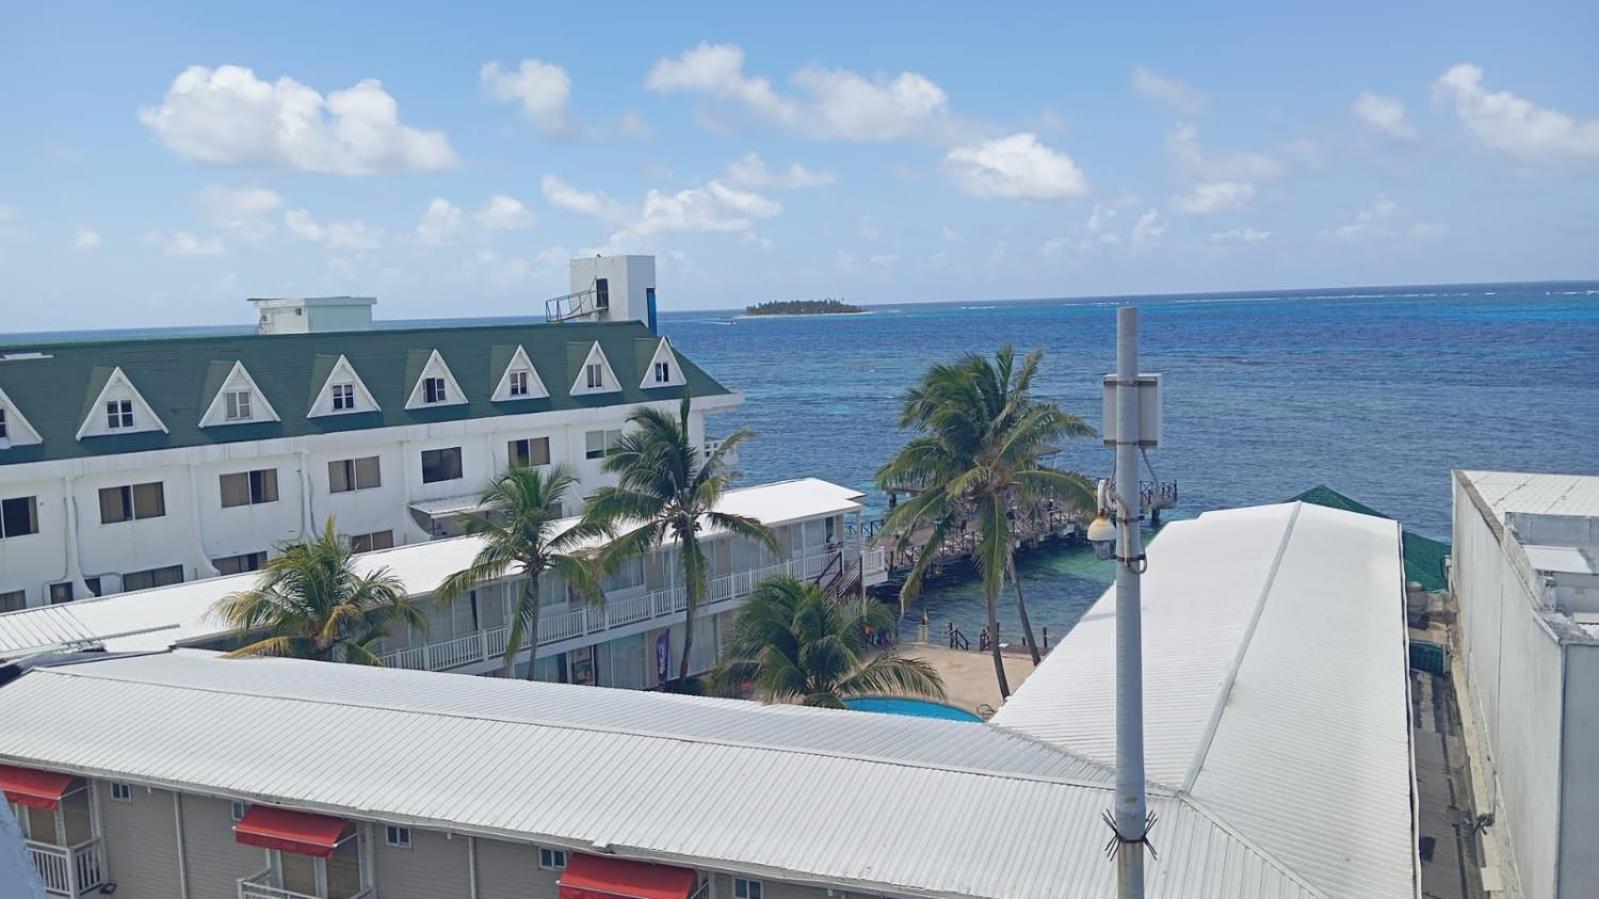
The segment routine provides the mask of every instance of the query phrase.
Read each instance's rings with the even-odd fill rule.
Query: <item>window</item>
[[[106,407],[108,428],[112,430],[127,429],[134,427],[133,405],[130,399],[108,401]]]
[[[609,302],[608,279],[604,278],[598,278],[595,282],[595,304],[597,309],[604,310],[609,310]]]
[[[89,590],[94,596],[98,597],[103,595],[101,577],[85,577],[84,582]]]
[[[6,426],[6,412],[4,409],[0,409],[0,442],[4,441],[8,438],[8,434]]]
[[[446,402],[447,398],[446,381],[441,377],[429,377],[424,380],[424,403],[433,404]]]
[[[38,498],[34,496],[5,499],[0,502],[0,538],[14,538],[37,533],[39,529],[36,508]]]
[[[347,382],[335,384],[331,387],[332,397],[332,408],[336,411],[344,411],[353,410],[356,404],[353,384]]]
[[[27,598],[25,589],[0,593],[0,613],[18,611],[27,607]]]
[[[763,885],[761,881],[749,880],[734,877],[734,899],[763,899]]]
[[[386,840],[388,845],[396,847],[409,849],[412,845],[411,831],[408,826],[388,825],[386,829]]]
[[[586,385],[588,389],[597,389],[605,387],[604,382],[603,366],[596,361],[595,363],[589,363],[586,367]]]
[[[338,493],[381,487],[380,457],[373,456],[353,459],[332,461],[328,462],[329,478],[329,492]]]
[[[223,508],[276,502],[279,499],[277,473],[274,468],[220,475],[221,504]]]
[[[654,363],[654,379],[656,383],[661,384],[670,383],[671,379],[670,366],[668,362],[662,361]]]
[[[424,483],[433,483],[462,478],[461,450],[458,446],[450,448],[421,451],[422,479]]]
[[[183,583],[184,579],[183,567],[178,565],[126,573],[122,576],[124,592]]]
[[[619,430],[592,431],[585,433],[585,458],[590,459],[601,458],[618,452],[623,431]]]
[[[115,801],[126,802],[131,802],[131,785],[126,783],[118,782],[111,782],[110,787],[111,799]]]
[[[71,602],[75,599],[73,582],[61,582],[50,585],[48,589],[49,601],[51,605]]]
[[[512,467],[528,467],[550,465],[549,440],[546,436],[532,439],[514,440],[508,442],[508,464]]]
[[[524,370],[510,372],[508,380],[510,396],[516,397],[529,395],[529,372]],[[0,420],[0,436],[3,436],[3,420]]]
[[[247,420],[251,418],[251,394],[249,390],[228,391],[225,395],[225,420],[230,421],[236,421]]]
[[[164,487],[161,481],[140,484],[103,488],[99,492],[102,524],[113,524],[135,519],[145,519],[165,516],[166,512],[164,501]]]
[[[242,820],[248,809],[248,804],[244,802],[235,800],[231,802],[231,815],[232,821],[236,823]]]
[[[352,552],[366,552],[374,550],[391,548],[394,546],[392,530],[385,530],[366,534],[352,535],[348,538]]]
[[[212,564],[222,576],[260,570],[267,560],[267,552],[261,551],[217,558],[213,559]]]
[[[567,865],[567,853],[563,850],[539,847],[539,866],[544,869],[557,871],[564,870]]]

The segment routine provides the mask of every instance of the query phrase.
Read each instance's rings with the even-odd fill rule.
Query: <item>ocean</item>
[[[901,396],[930,364],[1007,345],[1046,352],[1036,392],[1099,427],[1101,375],[1114,366],[1114,307],[1129,302],[1140,307],[1142,370],[1164,374],[1164,443],[1148,455],[1159,478],[1178,482],[1182,501],[1170,518],[1194,517],[1209,509],[1280,501],[1321,483],[1395,517],[1420,534],[1450,539],[1451,468],[1599,472],[1599,282],[1418,287],[1190,296],[970,302],[874,306],[864,315],[747,318],[734,313],[666,313],[660,327],[684,353],[747,400],[738,411],[711,419],[713,435],[747,427],[758,435],[740,449],[746,483],[814,475],[868,492],[871,515],[883,515],[887,501],[873,489],[873,474],[909,436],[895,427]],[[1083,548],[1032,553],[1020,565],[1034,626],[1063,635],[1113,579],[1113,569]],[[951,621],[974,641],[985,617],[975,581],[932,588],[911,610],[911,623],[926,613],[936,638]],[[1108,475],[1112,454],[1094,439],[1068,444],[1060,463],[1095,477]],[[1002,635],[1019,634],[1009,603],[1002,614]]]

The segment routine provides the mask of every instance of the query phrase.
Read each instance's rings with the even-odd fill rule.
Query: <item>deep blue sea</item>
[[[746,483],[813,475],[867,491],[877,515],[886,504],[872,489],[873,474],[908,436],[895,427],[902,392],[932,363],[1009,344],[1046,353],[1037,392],[1099,426],[1101,375],[1114,366],[1114,308],[1128,301],[1140,306],[1142,370],[1164,374],[1164,440],[1149,456],[1161,479],[1178,481],[1182,502],[1172,517],[1191,517],[1214,508],[1279,501],[1322,483],[1389,514],[1422,534],[1449,540],[1452,468],[1599,472],[1599,287],[1599,283],[1419,287],[1160,298],[1002,301],[875,306],[865,315],[745,318],[732,312],[666,314],[661,328],[681,351],[747,400],[740,410],[712,419],[713,434],[747,426],[759,435],[740,450]],[[1114,575],[1084,549],[1031,555],[1021,568],[1035,626],[1064,634]],[[970,583],[930,590],[911,615],[926,610],[937,634],[950,619],[975,641],[983,616],[977,585]],[[1067,446],[1061,463],[1098,477],[1108,473],[1111,452],[1092,440]],[[1013,613],[1006,612],[1001,633],[1017,634]]]

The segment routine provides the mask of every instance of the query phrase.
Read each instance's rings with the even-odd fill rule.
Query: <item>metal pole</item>
[[[1139,472],[1139,415],[1137,345],[1137,309],[1133,307],[1118,308],[1117,324],[1116,463],[1115,472],[1116,512],[1118,528],[1116,599],[1117,670],[1116,800],[1114,818],[1119,844],[1117,880],[1119,899],[1141,899],[1144,895],[1144,842],[1146,818],[1146,791],[1143,729],[1140,594],[1141,555]]]

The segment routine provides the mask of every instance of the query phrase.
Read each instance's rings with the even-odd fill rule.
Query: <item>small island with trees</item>
[[[746,306],[745,314],[751,316],[774,315],[814,315],[859,314],[867,311],[861,308],[836,299],[828,298],[820,300],[772,301]]]

